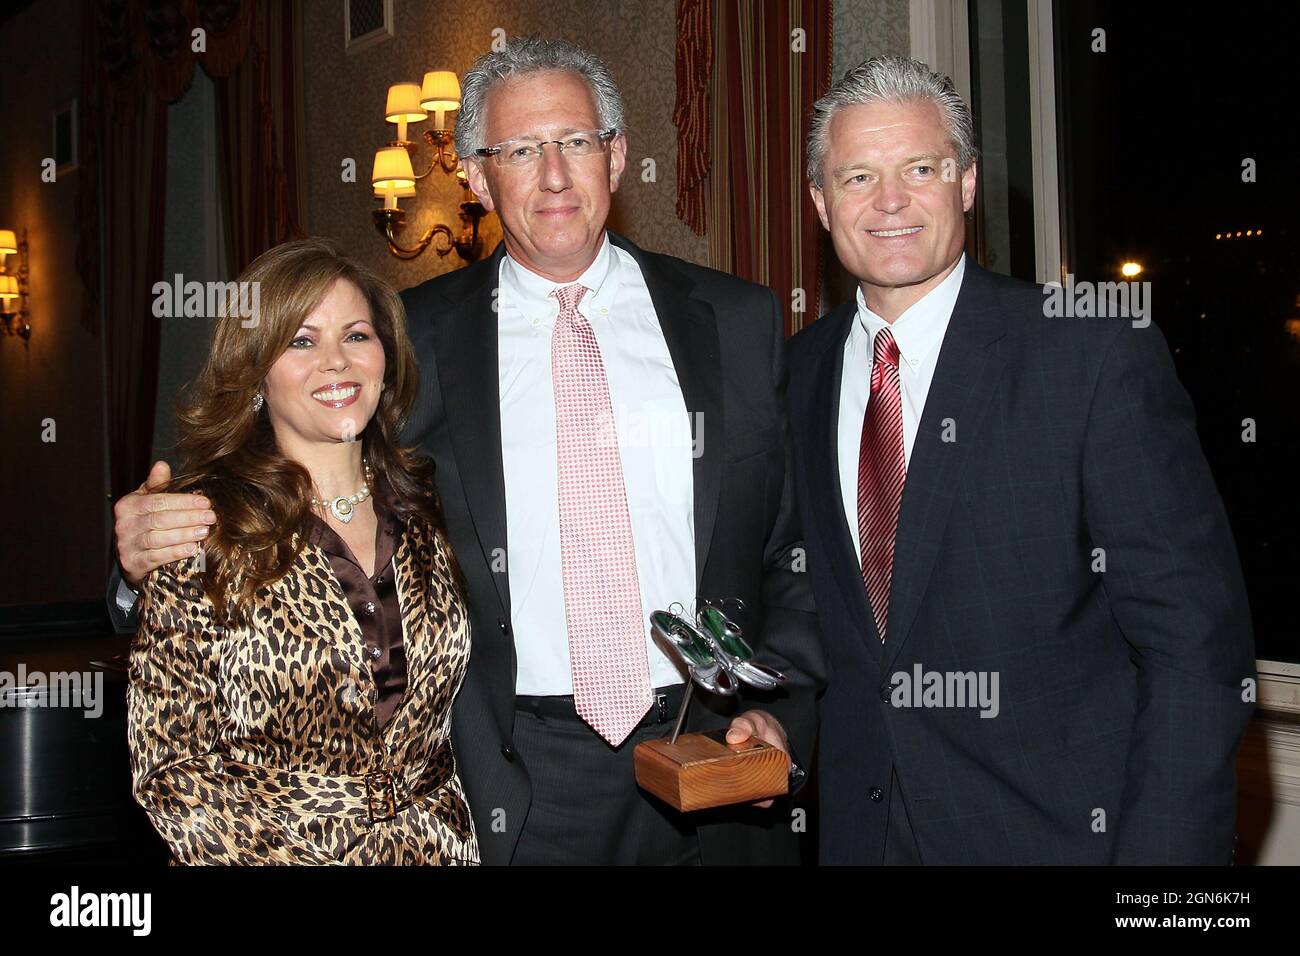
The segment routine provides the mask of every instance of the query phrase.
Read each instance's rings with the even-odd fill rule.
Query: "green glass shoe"
[[[715,607],[705,605],[697,615],[697,620],[727,653],[743,661],[749,661],[754,655],[752,649],[743,638],[741,629]]]

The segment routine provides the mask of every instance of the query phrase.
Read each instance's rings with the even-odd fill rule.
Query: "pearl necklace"
[[[364,479],[361,490],[350,496],[342,496],[329,501],[323,501],[312,497],[312,507],[323,508],[327,507],[337,520],[343,523],[351,522],[355,512],[355,507],[371,495],[371,490],[370,486],[373,481],[373,473],[369,465],[363,462],[364,474]]]

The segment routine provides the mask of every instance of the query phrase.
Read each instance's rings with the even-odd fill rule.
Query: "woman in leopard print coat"
[[[243,302],[231,300],[216,326],[208,362],[179,409],[183,469],[167,491],[200,494],[210,502],[217,521],[191,558],[161,566],[143,584],[140,624],[131,659],[129,735],[135,795],[180,864],[477,864],[477,842],[450,743],[451,711],[470,653],[469,626],[453,555],[444,534],[429,463],[403,450],[396,440],[416,395],[416,370],[399,298],[380,278],[349,261],[331,241],[312,239],[286,243],[261,256],[240,278]]]

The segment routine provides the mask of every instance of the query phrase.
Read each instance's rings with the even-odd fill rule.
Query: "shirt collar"
[[[963,253],[954,269],[942,282],[901,314],[891,325],[867,307],[860,286],[857,291],[857,311],[856,320],[862,330],[867,333],[868,341],[873,343],[875,334],[886,327],[890,328],[899,350],[901,361],[914,365],[924,361],[942,341],[960,290],[967,256]]]
[[[518,305],[526,313],[554,318],[559,309],[558,301],[552,294],[555,290],[576,283],[584,286],[588,291],[580,304],[580,310],[590,318],[596,314],[599,307],[607,307],[617,288],[616,278],[618,259],[606,231],[599,250],[594,260],[578,278],[569,283],[559,283],[533,272],[512,258],[508,252],[504,255],[501,267],[501,285],[518,298]]]

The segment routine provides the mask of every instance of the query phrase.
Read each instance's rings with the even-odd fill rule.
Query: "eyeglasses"
[[[475,155],[483,157],[493,156],[498,166],[522,166],[531,165],[542,157],[544,145],[555,144],[562,155],[573,159],[602,152],[605,144],[617,134],[617,129],[611,128],[604,130],[588,130],[566,134],[562,139],[543,141],[531,139],[518,139],[508,140],[495,145],[475,150]]]

